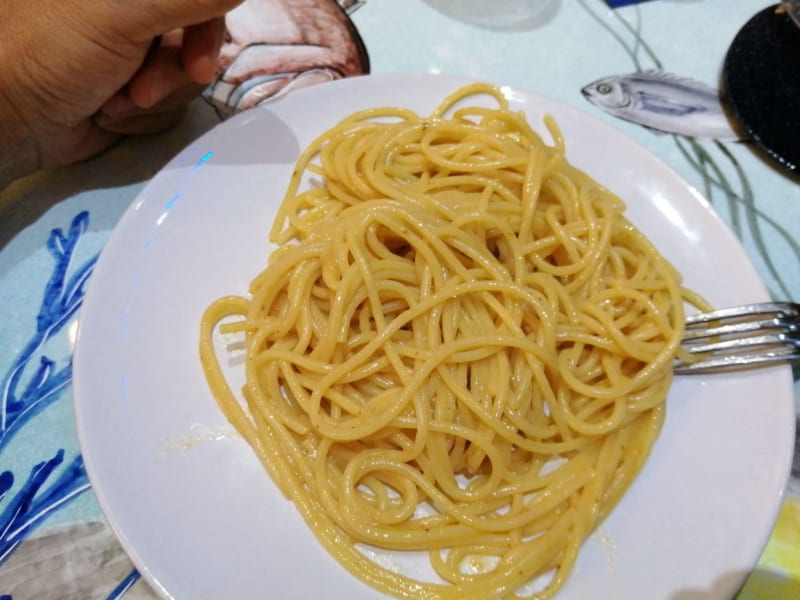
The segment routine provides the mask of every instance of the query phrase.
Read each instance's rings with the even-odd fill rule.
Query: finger
[[[127,92],[118,93],[111,98],[97,111],[111,118],[122,118],[168,111],[188,105],[194,98],[198,97],[204,88],[203,85],[190,82],[174,90],[170,95],[149,107],[143,108],[134,103]]]
[[[128,117],[114,118],[98,113],[93,119],[94,125],[110,135],[142,135],[158,133],[174,126],[181,120],[186,110],[186,106],[162,112],[143,114]]]
[[[212,81],[218,69],[218,59],[225,33],[225,17],[219,17],[205,22],[187,27],[184,32],[182,51],[182,60],[186,71],[190,78],[196,82],[206,84]]]
[[[120,117],[137,110],[141,110],[131,99],[127,91],[117,93],[113,96],[100,107],[99,112],[111,117]]]
[[[160,46],[152,52],[140,69],[131,79],[127,87],[129,97],[133,104],[144,109],[151,108],[191,82],[190,78],[184,70],[180,48],[173,46]]]
[[[148,108],[142,108],[136,105],[125,92],[114,96],[102,106],[94,118],[95,124],[106,125],[114,130],[119,129],[121,123],[128,121],[133,122],[141,117],[150,117],[166,113],[180,114],[202,90],[204,86],[190,82],[175,89],[170,95]]]

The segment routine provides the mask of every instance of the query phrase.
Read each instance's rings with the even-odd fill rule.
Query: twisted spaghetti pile
[[[279,246],[251,286],[251,298],[224,297],[209,307],[202,322],[201,353],[207,378],[225,414],[257,452],[274,481],[295,504],[320,541],[353,574],[385,593],[408,598],[487,598],[511,596],[542,574],[536,598],[550,597],[564,584],[582,542],[614,505],[640,469],[659,432],[683,324],[683,291],[676,272],[623,216],[623,202],[566,161],[558,132],[549,124],[556,145],[547,145],[492,86],[471,86],[458,91],[426,118],[398,108],[357,112],[318,138],[300,158],[270,237]],[[213,350],[212,336],[221,320],[223,332],[245,331],[247,343],[245,406],[240,405],[226,383]],[[419,581],[376,564],[362,544],[395,551],[425,550],[440,581]],[[487,94],[497,99],[495,109],[470,105],[470,96]],[[308,175],[322,182],[305,190]]]

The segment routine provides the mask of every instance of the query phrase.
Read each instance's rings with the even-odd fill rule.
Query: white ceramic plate
[[[113,233],[94,272],[83,309],[74,367],[75,403],[84,458],[100,504],[141,573],[167,597],[182,599],[257,598],[320,598],[349,600],[379,596],[346,572],[317,543],[291,505],[278,492],[246,444],[232,432],[205,385],[197,353],[199,316],[206,306],[221,294],[245,293],[250,279],[262,268],[268,254],[267,231],[297,155],[318,133],[358,108],[399,103],[425,113],[465,80],[434,75],[358,77],[298,91],[277,103],[242,114],[206,134],[167,165],[142,192]],[[730,597],[757,560],[777,515],[790,465],[794,419],[790,370],[779,368],[742,374],[678,379],[670,395],[666,426],[645,469],[614,512],[585,545],[571,579],[559,598],[667,599],[694,593],[705,598]],[[553,113],[563,130],[570,159],[627,200],[631,218],[685,275],[686,283],[720,306],[768,299],[765,289],[738,242],[695,191],[650,154],[611,128],[574,109],[531,93],[507,88],[506,94],[540,131],[542,114]],[[241,365],[231,362],[233,377]]]

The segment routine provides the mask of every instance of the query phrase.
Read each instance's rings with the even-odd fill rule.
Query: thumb
[[[112,31],[132,42],[140,43],[148,41],[157,36],[171,30],[199,24],[220,17],[240,4],[243,0],[140,0],[133,2],[123,0],[114,2],[104,1],[87,2],[83,0],[76,4],[92,14],[89,18],[108,31]]]

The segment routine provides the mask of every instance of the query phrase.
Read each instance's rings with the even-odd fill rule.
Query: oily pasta
[[[394,107],[357,112],[317,138],[299,159],[270,235],[277,248],[251,284],[249,297],[223,297],[206,309],[201,328],[201,356],[208,382],[224,413],[258,454],[273,480],[295,505],[322,544],[352,573],[384,593],[407,598],[551,597],[564,584],[583,541],[613,507],[642,467],[660,430],[682,329],[684,292],[677,273],[623,215],[623,202],[568,162],[555,123],[546,121],[554,143],[549,146],[493,86],[474,85],[458,90],[427,117]],[[245,334],[247,351],[242,404],[227,384],[212,345],[215,329]],[[365,547],[399,552],[427,551],[434,576],[424,582],[383,566]],[[471,100],[493,98],[493,108]]]

